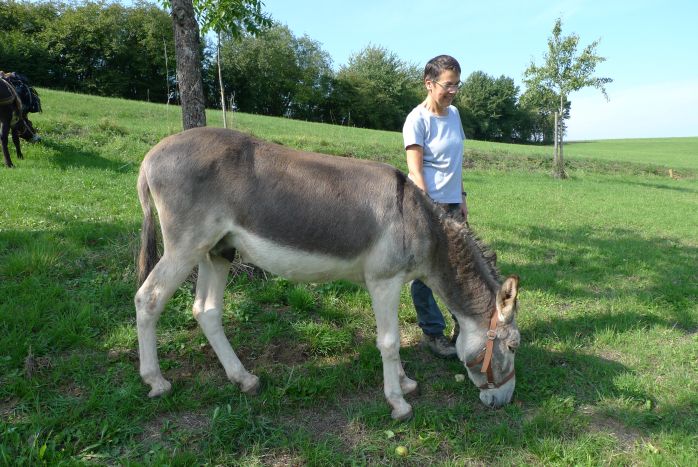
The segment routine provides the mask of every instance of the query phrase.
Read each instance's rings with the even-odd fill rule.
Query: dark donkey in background
[[[222,324],[222,304],[227,274],[237,249],[243,260],[291,280],[316,281],[347,279],[365,285],[370,293],[377,326],[377,343],[383,362],[384,392],[395,419],[406,420],[413,412],[403,395],[415,390],[418,384],[406,376],[399,355],[400,339],[398,312],[402,284],[419,277],[443,299],[462,329],[455,346],[472,382],[480,389],[480,398],[487,406],[498,407],[511,401],[515,385],[514,352],[521,340],[515,321],[519,278],[513,276],[500,283],[493,254],[476,239],[467,226],[446,217],[443,210],[393,166],[379,163],[298,151],[255,139],[237,131],[198,127],[164,139],[147,154],[141,166],[137,190],[144,214],[139,262],[139,289],[135,297],[141,377],[150,387],[150,397],[166,394],[172,386],[163,376],[158,363],[155,327],[164,306],[195,266],[199,265],[193,313],[230,379],[252,395],[259,390],[259,379],[245,369],[226,338]],[[163,257],[157,262],[153,206],[157,209],[164,245]]]
[[[0,72],[0,138],[5,164],[8,168],[14,166],[10,157],[8,145],[8,137],[11,132],[18,159],[24,159],[21,152],[19,138],[34,142],[41,140],[27,116],[28,112],[41,112],[41,106],[39,97],[35,90],[29,85],[25,77],[15,73],[7,73]]]

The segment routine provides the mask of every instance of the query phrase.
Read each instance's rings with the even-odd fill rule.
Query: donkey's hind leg
[[[415,391],[418,387],[418,383],[407,376],[403,367],[401,360],[399,363],[398,372],[399,376],[400,386],[402,390],[405,395],[409,394]]]
[[[242,391],[249,394],[257,394],[260,386],[259,378],[253,375],[246,370],[238,358],[225,335],[222,324],[222,316],[223,296],[230,264],[228,260],[222,257],[208,254],[199,264],[196,297],[193,309],[193,313],[200,326],[223,366],[228,378],[239,385]]]
[[[10,128],[10,117],[6,118],[3,118],[0,124],[0,143],[2,147],[2,150],[6,167],[10,168],[14,167],[10,155],[8,147],[8,139]]]
[[[170,255],[166,252],[153,269],[136,294],[135,299],[139,348],[140,374],[144,382],[152,387],[148,397],[155,397],[165,394],[170,391],[171,385],[162,375],[159,365],[157,353],[157,344],[155,328],[160,315],[166,303],[189,274],[196,263],[196,258],[180,258]]]

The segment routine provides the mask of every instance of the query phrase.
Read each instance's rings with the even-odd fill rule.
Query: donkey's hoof
[[[251,376],[243,383],[240,386],[241,391],[249,395],[255,396],[259,394],[260,390],[260,381],[258,377],[253,375],[249,375]]]
[[[401,389],[404,395],[409,394],[415,392],[418,388],[418,383],[410,378],[405,377],[401,379],[400,384]]]
[[[409,404],[405,404],[407,407],[401,407],[397,409],[393,409],[391,413],[392,420],[400,421],[406,421],[412,418],[413,413],[412,408]]]
[[[171,387],[172,387],[170,382],[164,379],[160,381],[152,384],[151,387],[152,388],[148,395],[151,398],[162,396],[167,394],[171,391]]]
[[[403,399],[401,397],[399,400],[393,401],[389,401],[389,403],[393,409],[391,413],[391,417],[395,420],[400,421],[404,421],[409,420],[412,416],[412,406]]]

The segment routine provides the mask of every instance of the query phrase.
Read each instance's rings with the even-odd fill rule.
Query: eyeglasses
[[[439,83],[440,82],[434,80],[433,82],[437,84],[445,90],[449,92],[458,92],[461,88],[463,85],[463,83],[459,81],[457,84],[453,84],[453,85],[449,84],[445,84]]]

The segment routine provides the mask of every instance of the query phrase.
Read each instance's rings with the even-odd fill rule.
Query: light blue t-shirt
[[[454,106],[449,106],[447,116],[436,116],[420,104],[409,113],[403,127],[404,148],[415,144],[423,147],[423,171],[427,192],[434,201],[441,203],[462,203],[462,167],[465,136],[458,111]]]

